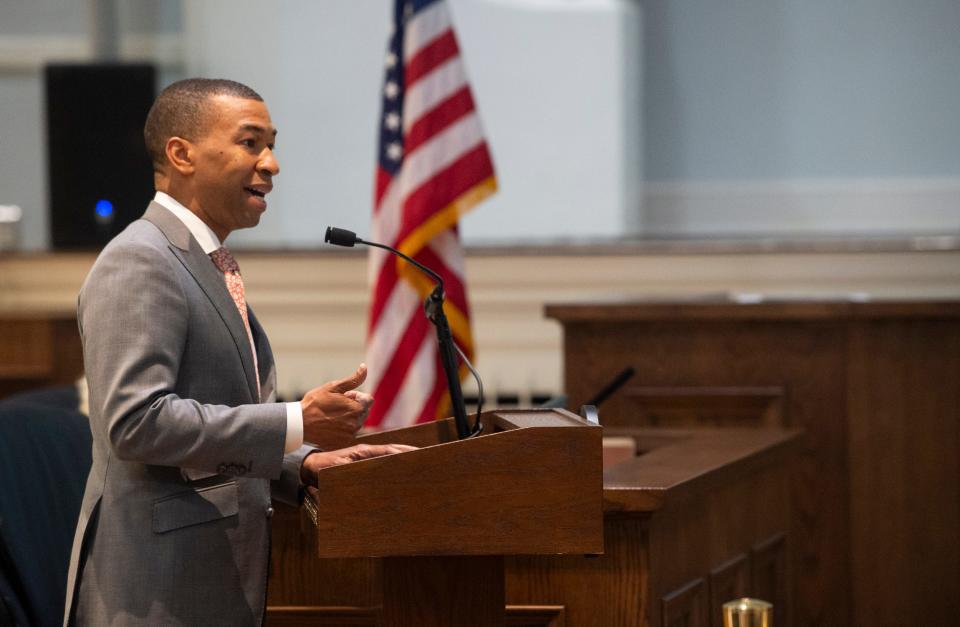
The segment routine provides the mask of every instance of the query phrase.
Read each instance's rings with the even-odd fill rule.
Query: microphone
[[[325,241],[334,245],[346,247],[352,247],[357,243],[364,243],[361,239],[357,237],[355,233],[348,230],[330,226],[326,229]]]
[[[436,327],[437,338],[441,361],[447,381],[458,437],[463,439],[479,434],[483,428],[480,422],[480,411],[482,404],[482,384],[476,371],[454,341],[447,319],[443,311],[444,285],[442,277],[434,271],[394,248],[384,244],[363,240],[353,232],[345,229],[329,226],[326,231],[324,241],[337,246],[352,247],[358,244],[384,249],[412,264],[434,280],[437,285],[424,302],[424,309],[427,317]],[[480,392],[476,419],[472,429],[469,425],[456,360],[457,352],[469,369],[477,379]]]

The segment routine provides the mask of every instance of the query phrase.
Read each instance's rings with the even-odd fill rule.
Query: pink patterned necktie
[[[223,273],[226,286],[242,318],[250,344],[253,355],[257,383],[258,401],[261,392],[260,387],[258,363],[256,351],[249,322],[245,298],[245,291],[238,263],[226,247],[220,247],[209,254],[215,266]]]

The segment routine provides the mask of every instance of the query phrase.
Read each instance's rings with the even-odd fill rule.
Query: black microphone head
[[[328,226],[325,236],[325,242],[335,245],[348,247],[352,247],[357,243],[358,239],[355,233],[348,230],[330,226]]]

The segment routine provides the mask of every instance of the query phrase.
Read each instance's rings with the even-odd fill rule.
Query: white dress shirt
[[[158,190],[153,200],[173,213],[176,217],[182,221],[200,245],[204,253],[208,255],[222,246],[220,240],[210,227],[195,214],[172,197]],[[291,452],[299,448],[303,443],[303,426],[302,409],[299,402],[286,403],[287,426],[285,440],[285,453]]]

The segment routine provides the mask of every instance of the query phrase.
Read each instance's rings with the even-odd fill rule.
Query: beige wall
[[[559,392],[562,388],[560,325],[543,317],[544,303],[576,300],[728,293],[749,298],[754,294],[778,297],[869,295],[874,298],[911,297],[960,297],[960,252],[955,246],[911,252],[759,252],[756,243],[750,251],[690,252],[661,252],[630,248],[480,250],[468,251],[467,270],[478,351],[477,364],[489,393]],[[288,396],[314,384],[349,373],[362,358],[368,300],[365,255],[349,253],[281,253],[239,252],[249,299],[268,331],[278,360],[281,393]],[[94,258],[91,253],[0,257],[0,310],[72,310],[84,276]]]

